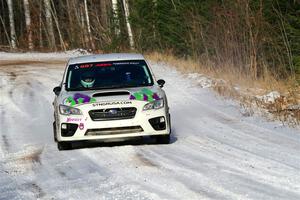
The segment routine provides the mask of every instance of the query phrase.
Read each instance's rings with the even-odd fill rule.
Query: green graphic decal
[[[147,101],[151,102],[155,100],[159,100],[161,98],[156,94],[158,93],[155,93],[148,89],[144,88],[143,89],[130,95],[130,100],[136,100]]]
[[[95,103],[96,101],[96,99],[94,98],[92,98],[86,95],[78,93],[76,93],[72,98],[71,96],[67,98],[65,102],[67,103],[65,104],[68,104],[73,107],[74,106],[79,104],[90,103]]]

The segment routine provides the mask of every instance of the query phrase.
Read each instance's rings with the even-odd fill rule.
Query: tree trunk
[[[131,25],[128,18],[130,13],[129,12],[129,7],[128,2],[127,0],[123,0],[124,9],[125,13],[125,17],[127,28],[128,35],[130,44],[130,48],[133,49],[134,49],[134,43],[133,36],[132,32]]]
[[[72,12],[72,9],[71,5],[69,1],[69,0],[66,1],[67,6],[68,20],[68,27],[70,27],[66,30],[68,30],[68,34],[69,40],[68,42],[70,43],[69,45],[73,47],[73,46],[76,41],[75,37],[76,38],[77,38],[75,32],[76,34],[74,27],[74,20],[73,15],[75,14],[74,11]],[[70,13],[74,13],[72,14]]]
[[[28,46],[31,51],[33,49],[32,36],[31,24],[31,20],[30,11],[29,4],[28,0],[23,0],[24,5],[25,17],[26,26],[28,41]]]
[[[45,12],[47,27],[48,30],[47,30],[49,38],[49,46],[52,50],[56,50],[55,39],[54,31],[53,26],[53,22],[51,14],[51,7],[50,0],[44,0]]]
[[[43,9],[42,2],[39,2],[39,46],[41,50],[43,47],[43,36],[42,29],[43,25],[42,20],[42,11]]]
[[[55,8],[55,7],[52,0],[50,0],[52,4],[53,8],[54,6],[54,10],[52,9],[51,8],[53,19],[54,17],[54,20],[58,33],[61,46],[61,47],[65,52],[66,50],[66,49],[62,36],[58,21],[57,14]]]
[[[81,5],[80,8],[80,16],[79,14],[80,18],[79,16],[80,22],[80,27],[82,31],[81,33],[81,37],[82,43],[84,47],[84,48],[88,48],[89,42],[88,33],[86,31],[86,25],[85,20],[84,11],[83,11],[84,9]]]
[[[1,25],[2,24],[5,35],[8,42],[9,46],[11,46],[11,44],[9,36],[6,29],[5,24],[0,14]]]
[[[87,6],[87,0],[84,0],[84,4],[85,12],[86,22],[88,31],[88,35],[89,41],[93,50],[95,49],[95,47],[92,36],[90,23],[88,11]]]
[[[251,11],[250,9],[249,2],[247,1],[244,3],[246,4],[245,6],[246,12],[245,10],[246,23],[248,27],[247,26],[249,32],[249,36],[250,56],[250,69],[252,73],[253,78],[257,79],[258,74],[257,63],[257,52],[256,43],[257,41],[254,34],[253,33],[253,28],[250,19],[251,19],[250,12]]]
[[[118,14],[118,1],[116,0],[112,0],[113,17],[113,18],[115,30],[115,34],[118,36],[119,36],[121,31],[120,30],[120,22]]]
[[[69,19],[71,26],[70,28],[73,42],[72,44],[77,47],[80,46],[84,45],[84,41],[82,40],[82,36],[84,32],[81,21],[81,3],[76,0],[71,0],[69,3],[70,8]]]
[[[108,21],[107,6],[107,0],[102,0],[100,1],[101,13],[101,19],[100,17],[102,27],[106,30],[107,30],[108,26]]]
[[[16,48],[16,34],[15,29],[14,18],[14,14],[12,0],[7,0],[8,7],[9,11],[9,18],[10,28],[10,32],[11,48]]]

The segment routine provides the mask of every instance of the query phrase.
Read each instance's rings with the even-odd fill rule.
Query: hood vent
[[[93,94],[93,97],[97,97],[112,96],[120,96],[125,95],[129,95],[131,94],[127,91],[117,91],[113,92],[107,92],[97,93]]]

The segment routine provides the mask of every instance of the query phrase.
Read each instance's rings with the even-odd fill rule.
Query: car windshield
[[[135,60],[133,61],[119,61],[105,62],[83,63],[70,65],[68,69],[66,81],[66,89],[74,91],[113,88],[138,87],[145,86],[149,86],[153,85],[153,80],[147,65],[144,60]]]

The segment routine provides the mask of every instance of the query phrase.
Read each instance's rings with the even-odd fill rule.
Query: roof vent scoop
[[[129,95],[131,94],[127,91],[115,91],[113,92],[107,92],[97,93],[93,94],[93,97],[98,97],[113,96],[118,96]]]

